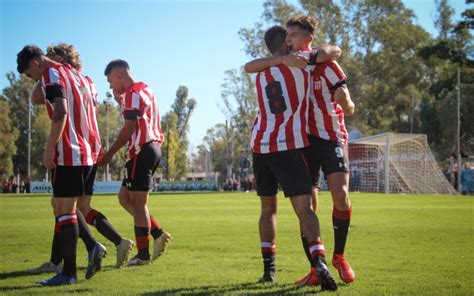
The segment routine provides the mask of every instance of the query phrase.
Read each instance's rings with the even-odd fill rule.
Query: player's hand
[[[345,99],[346,98],[346,94],[343,88],[341,87],[340,87],[336,89],[334,93],[334,97],[337,103],[340,104],[341,100]]]
[[[292,53],[293,54],[289,54],[282,57],[282,64],[286,65],[287,66],[300,68],[302,69],[306,67],[308,62],[308,60],[306,57]]]
[[[103,155],[97,163],[98,166],[105,166],[111,162],[113,156],[114,155],[108,152],[104,154]]]
[[[48,169],[52,169],[56,167],[55,161],[55,148],[47,147],[44,153],[43,159],[43,163],[46,168]]]
[[[113,95],[116,102],[120,105],[121,103],[121,93],[117,92],[119,91],[113,90]]]

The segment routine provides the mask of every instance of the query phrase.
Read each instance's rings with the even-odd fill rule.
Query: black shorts
[[[126,163],[126,175],[121,185],[131,191],[148,191],[152,188],[153,182],[152,178],[161,160],[161,150],[160,145],[156,142],[149,142],[142,147],[138,155]]]
[[[309,135],[310,146],[306,148],[311,178],[313,186],[319,186],[320,169],[324,172],[325,177],[335,172],[349,172],[349,165],[347,151],[343,144],[338,142],[322,139],[321,138]]]
[[[310,177],[304,149],[296,149],[292,150],[263,154],[259,154],[253,153],[253,170],[256,181],[257,193],[260,196],[270,196],[275,195],[278,191],[278,185],[280,185],[286,197],[311,194],[311,181]]]
[[[55,169],[51,170],[53,193],[53,197],[80,197],[86,195],[92,195],[97,167],[95,166],[57,166]]]

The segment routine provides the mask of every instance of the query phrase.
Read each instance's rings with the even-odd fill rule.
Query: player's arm
[[[245,64],[244,70],[249,73],[256,73],[264,70],[270,67],[276,66],[282,64],[292,67],[305,68],[307,65],[307,61],[308,61],[306,57],[295,54],[289,54],[282,56],[272,56],[274,57],[256,59]]]
[[[58,143],[65,128],[67,117],[67,105],[65,93],[64,88],[58,84],[48,85],[46,88],[46,99],[51,102],[53,109],[51,128],[44,155],[43,162],[45,166],[49,169],[55,168],[54,157],[55,159],[56,144]]]
[[[113,155],[119,151],[128,141],[131,137],[135,129],[137,122],[137,120],[140,116],[139,110],[124,110],[124,124],[117,138],[109,150],[103,156],[98,163],[99,166],[103,166],[109,163],[112,159]]]
[[[35,86],[32,92],[31,96],[31,100],[33,104],[38,104],[36,105],[45,104],[45,101],[43,92],[41,88],[41,82],[38,82]]]
[[[354,113],[355,109],[355,105],[351,98],[349,91],[347,87],[347,85],[344,81],[340,86],[336,88],[334,95],[336,102],[340,105],[343,110],[345,115],[351,115]]]
[[[317,50],[317,54],[316,63],[323,63],[332,60],[336,60],[340,57],[342,52],[340,48],[338,46],[334,45],[319,45],[313,48]]]

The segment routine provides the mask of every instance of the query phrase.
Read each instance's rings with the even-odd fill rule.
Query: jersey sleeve
[[[124,119],[129,120],[136,120],[141,117],[142,117],[142,111],[141,113],[143,102],[139,94],[134,91],[132,91],[125,94],[123,111]]]
[[[55,98],[59,97],[62,98],[66,98],[65,87],[65,82],[60,74],[58,69],[54,67],[49,67],[51,68],[46,69],[43,75],[42,80],[43,86],[45,90],[45,98],[51,102]]]
[[[340,66],[336,61],[329,61],[331,62],[327,62],[324,69],[324,73],[327,78],[329,83],[329,87],[333,90],[342,85],[345,84],[347,77],[346,75]]]

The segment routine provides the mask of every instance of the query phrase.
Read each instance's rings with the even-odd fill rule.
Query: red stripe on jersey
[[[282,65],[279,65],[278,67],[282,74],[286,85],[290,103],[292,111],[292,117],[288,122],[285,128],[285,134],[287,142],[287,150],[295,149],[295,137],[294,133],[293,128],[295,117],[295,113],[298,107],[299,102],[298,97],[295,80],[289,68]]]
[[[302,125],[301,125],[303,137],[303,143],[305,147],[309,145],[309,140],[306,134],[307,132],[307,124],[308,118],[307,120],[308,115],[309,97],[311,93],[312,90],[310,88],[309,79],[310,74],[306,71],[302,71],[304,79],[304,89],[306,92],[305,97],[306,95],[306,99],[303,100],[302,105],[302,117],[301,121]]]
[[[347,78],[346,77],[341,67],[334,61],[330,61],[316,66],[313,72],[313,94],[310,101],[309,128],[310,134],[328,140],[340,142],[344,145],[347,140],[347,132],[344,123],[344,116],[342,108],[336,102],[334,96],[334,92],[332,88],[335,84]]]
[[[255,140],[253,147],[254,147],[254,152],[257,153],[261,153],[261,143],[263,136],[263,134],[266,129],[267,121],[266,116],[265,103],[264,105],[262,90],[261,85],[261,81],[260,81],[263,75],[261,72],[257,74],[256,83],[257,94],[258,102],[259,105],[261,110],[259,112],[261,116],[260,119],[260,126],[257,132]],[[256,120],[255,124],[258,121]]]
[[[258,100],[259,112],[252,128],[251,144],[252,150],[256,153],[271,153],[304,147],[308,145],[306,126],[307,120],[307,102],[309,94],[310,76],[308,70],[297,69],[282,65],[269,68],[257,74],[256,89]],[[282,96],[281,98],[271,98],[272,94]]]
[[[41,79],[43,90],[47,85],[56,84],[60,85],[64,88],[66,97],[65,99],[67,115],[65,128],[56,147],[55,161],[57,165],[66,166],[73,166],[92,165],[97,156],[97,150],[100,149],[100,140],[96,141],[99,136],[96,119],[91,117],[91,113],[90,104],[93,104],[92,100],[93,96],[91,90],[88,80],[78,71],[68,66],[56,65],[46,69]],[[52,116],[52,106],[47,102],[48,115]]]
[[[127,159],[131,159],[137,155],[140,151],[141,147],[148,142],[155,141],[161,144],[163,140],[163,135],[161,131],[160,120],[158,111],[152,89],[142,82],[135,82],[125,91],[122,102],[123,112],[127,110],[140,110],[141,117],[137,118],[134,131],[127,144],[128,150],[126,156]]]
[[[74,109],[73,116],[74,117],[73,124],[73,128],[76,133],[77,144],[79,147],[79,154],[81,163],[87,162],[87,154],[84,142],[84,138],[82,130],[81,118],[82,114],[85,110],[83,110],[84,97],[79,91],[78,93],[77,85],[71,85],[71,89],[73,93],[73,111]],[[66,73],[69,77],[69,81],[76,81],[73,75],[72,71],[66,71]],[[82,82],[80,80],[77,82],[81,83],[80,87],[83,87]],[[69,113],[69,118],[71,115]]]
[[[270,153],[279,151],[278,150],[278,137],[279,129],[282,124],[284,121],[284,117],[283,113],[278,113],[280,114],[275,114],[275,125],[272,132],[270,134],[269,147],[269,151]],[[274,77],[272,76],[269,68],[264,71],[264,74],[267,81],[267,85],[275,81]]]

